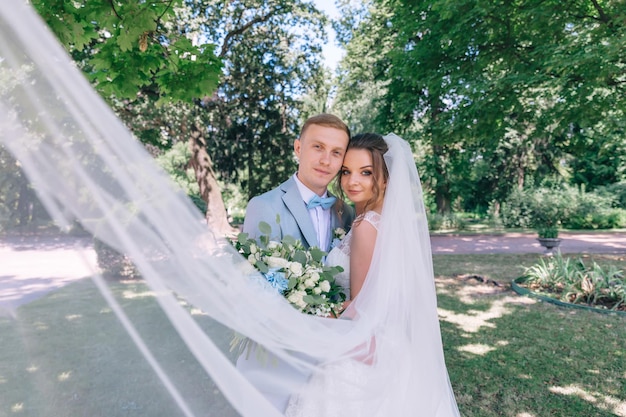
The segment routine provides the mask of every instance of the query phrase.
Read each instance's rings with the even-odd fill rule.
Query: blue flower
[[[268,283],[274,288],[278,290],[282,294],[288,287],[288,281],[285,276],[284,272],[279,271],[279,268],[271,268],[268,272],[263,274]]]

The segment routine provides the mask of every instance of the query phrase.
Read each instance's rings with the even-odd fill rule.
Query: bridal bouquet
[[[304,313],[324,317],[337,316],[346,297],[341,286],[336,283],[334,277],[344,269],[338,266],[323,266],[323,259],[326,253],[317,248],[304,249],[302,243],[290,236],[286,236],[279,242],[270,240],[271,227],[266,223],[262,222],[259,226],[262,234],[258,241],[248,237],[247,233],[240,233],[237,238],[232,242],[234,246],[265,278],[268,284],[284,296],[295,308]]]

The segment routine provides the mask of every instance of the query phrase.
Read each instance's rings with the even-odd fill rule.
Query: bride
[[[12,407],[36,409],[36,415],[90,415],[126,415],[131,408],[137,415],[278,417],[282,415],[236,368],[229,346],[234,331],[254,341],[302,375],[313,375],[302,389],[269,363],[256,377],[273,390],[293,393],[294,413],[308,413],[314,400],[336,410],[349,410],[349,415],[450,417],[458,415],[444,360],[439,327],[429,239],[421,188],[409,146],[393,134],[385,138],[386,147],[371,150],[371,161],[363,162],[364,153],[352,148],[341,178],[344,190],[363,215],[353,233],[330,257],[348,268],[351,298],[339,320],[302,315],[277,294],[262,291],[248,275],[249,265],[226,240],[208,230],[202,216],[184,193],[180,192],[95,92],[32,8],[21,0],[5,0],[0,14],[0,66],[0,143],[14,156],[57,225],[68,231],[78,221],[82,229],[131,259],[140,272],[143,289],[132,294],[96,273],[80,285],[68,286],[46,302],[48,315],[31,320],[36,325],[31,332],[7,322],[14,336],[2,338],[14,348],[2,350],[19,358],[20,383],[9,382]],[[102,360],[109,352],[119,352],[114,359]],[[73,304],[89,295],[80,309]],[[389,179],[379,171],[386,165]]]
[[[293,394],[286,411],[287,417],[338,416],[459,416],[455,400],[448,380],[439,331],[430,249],[420,184],[410,148],[406,142],[392,134],[385,137],[372,133],[357,134],[350,142],[338,180],[338,187],[355,205],[357,216],[351,230],[340,244],[329,253],[326,263],[345,267],[337,281],[351,294],[340,319],[369,321],[371,336],[353,351],[320,367],[298,394]]]

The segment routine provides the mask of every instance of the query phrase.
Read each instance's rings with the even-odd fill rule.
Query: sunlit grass
[[[442,332],[449,373],[463,416],[488,417],[502,416],[523,417],[564,416],[625,416],[626,386],[625,370],[626,366],[626,318],[559,307],[515,294],[510,289],[510,281],[519,276],[524,266],[530,266],[538,259],[537,255],[443,255],[434,257],[437,279]],[[598,263],[613,264],[623,268],[625,263],[621,256],[593,256]],[[466,277],[473,274],[495,281],[499,286]]]

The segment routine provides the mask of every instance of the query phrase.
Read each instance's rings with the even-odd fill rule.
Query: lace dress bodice
[[[351,299],[350,294],[350,258],[352,234],[352,230],[350,230],[337,246],[331,249],[326,259],[326,265],[333,266],[340,266],[345,270],[334,277],[337,283],[343,288],[344,288],[347,300]],[[373,211],[369,211],[359,216],[355,219],[355,222],[366,221],[374,226],[377,230],[380,222],[380,214]]]

